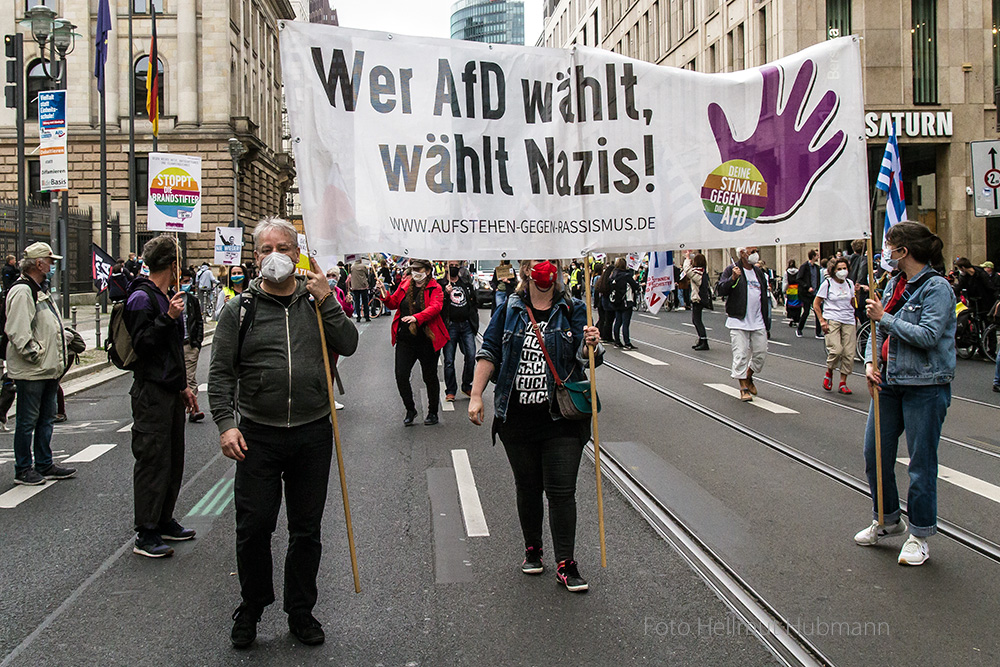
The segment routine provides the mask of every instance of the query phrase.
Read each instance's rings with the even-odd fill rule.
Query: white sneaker
[[[894,536],[903,534],[908,530],[906,525],[901,518],[895,525],[889,526],[880,526],[876,520],[873,520],[871,526],[857,533],[854,538],[855,542],[859,545],[865,546],[869,546],[877,544],[880,538]]]
[[[337,401],[335,401],[335,408],[336,410],[340,410],[344,409],[345,405]]]
[[[904,544],[900,552],[898,559],[898,564],[905,565],[918,566],[923,564],[929,557],[929,550],[926,538],[922,538],[911,535]]]

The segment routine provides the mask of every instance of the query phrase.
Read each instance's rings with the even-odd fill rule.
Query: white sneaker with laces
[[[919,566],[928,560],[929,556],[929,550],[926,538],[922,538],[910,535],[904,544],[899,554],[898,563],[902,565]]]
[[[904,534],[908,528],[901,518],[895,525],[887,526],[879,526],[877,520],[873,520],[872,524],[867,528],[857,533],[854,538],[855,542],[859,545],[866,546],[876,545],[882,537],[889,537]]]

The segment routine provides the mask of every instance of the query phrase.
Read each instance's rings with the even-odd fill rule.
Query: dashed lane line
[[[16,486],[8,491],[0,495],[0,509],[12,509],[41,492],[54,485],[51,481],[39,486]]]
[[[127,425],[119,429],[118,430],[117,432],[121,433],[128,432],[132,427],[134,422],[129,422]]]
[[[645,313],[638,313],[639,316],[649,318],[647,319],[659,320],[659,316],[652,315]]]
[[[795,410],[782,406],[758,397],[754,397],[751,403],[755,406],[775,414],[800,414]],[[740,398],[740,389],[729,385],[712,383],[705,383],[706,386],[736,398]]]
[[[938,465],[938,478],[1000,504],[1000,487],[975,477],[947,467]],[[901,457],[896,461],[908,467],[910,459],[905,457]]]
[[[445,400],[445,395],[442,389],[439,399],[439,403],[442,411],[447,411],[451,412],[455,411],[454,402],[450,402]]]
[[[64,460],[63,463],[80,463],[91,462],[116,447],[116,444],[95,444],[87,447],[76,454]]]
[[[489,537],[489,532],[469,459],[467,450],[463,449],[451,450],[452,457],[466,531],[468,537]]]
[[[650,357],[639,352],[627,350],[623,350],[624,354],[650,365],[655,366],[668,366],[669,364],[664,361]]]

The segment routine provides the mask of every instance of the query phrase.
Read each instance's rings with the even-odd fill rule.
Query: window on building
[[[50,200],[50,196],[48,192],[42,192],[40,189],[40,162],[38,158],[27,160],[28,182],[28,198],[32,203],[43,204],[48,204]]]
[[[1000,86],[1000,0],[992,0],[992,14],[993,18],[992,31],[993,69],[994,86]]]
[[[134,158],[134,179],[132,185],[135,196],[136,205],[140,207],[146,207],[148,200],[148,157],[144,155],[136,155]]]
[[[718,58],[717,60],[718,43],[710,45],[707,54],[708,63],[707,61],[707,72],[714,73],[718,72]]]
[[[758,64],[762,65],[768,62],[768,56],[767,49],[768,45],[767,32],[768,28],[767,23],[767,7],[762,7],[757,14],[758,52]]]
[[[851,34],[851,0],[826,0],[827,32],[826,39],[832,39]]]
[[[37,6],[46,6],[54,10],[57,10],[56,3],[57,0],[25,0],[25,9],[29,10]]]
[[[142,56],[136,62],[134,67],[135,113],[135,117],[147,117],[148,113],[146,108],[147,88],[147,77],[149,66],[149,56]],[[165,86],[164,71],[162,60],[158,59],[158,106],[160,118],[165,115],[164,101],[165,97]]]
[[[53,64],[43,63],[40,59],[30,63],[26,71],[26,119],[33,120],[38,119],[38,95],[40,91],[59,89],[59,85],[49,75],[58,80],[60,76],[60,65],[59,61]]]
[[[686,35],[694,29],[695,25],[695,4],[694,0],[681,0],[682,4],[681,11],[682,11],[681,26],[682,35]]]
[[[912,20],[912,40],[914,104],[934,104],[938,103],[937,68],[936,0],[911,0]]]
[[[744,24],[740,23],[733,31],[733,65],[736,71],[745,69],[745,29]]]
[[[132,0],[133,4],[133,14],[140,14],[149,13],[149,0]],[[152,0],[152,4],[155,12],[162,15],[163,11],[164,0]]]

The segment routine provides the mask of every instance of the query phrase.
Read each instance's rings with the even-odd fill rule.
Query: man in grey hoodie
[[[232,644],[239,649],[250,645],[256,637],[256,627],[264,608],[273,601],[271,537],[275,529],[284,485],[290,544],[285,562],[284,607],[291,632],[304,644],[320,644],[326,639],[320,624],[311,614],[317,598],[317,576],[321,553],[321,526],[333,449],[333,433],[316,311],[321,314],[329,354],[350,355],[357,349],[358,333],[331,291],[325,275],[314,260],[306,277],[293,274],[300,255],[295,228],[285,220],[270,218],[259,222],[254,233],[255,256],[262,278],[255,279],[244,293],[228,302],[219,317],[213,345],[209,379],[209,399],[213,418],[219,428],[221,449],[226,456],[238,461],[234,486],[237,529],[237,556],[242,602],[233,615]]]

